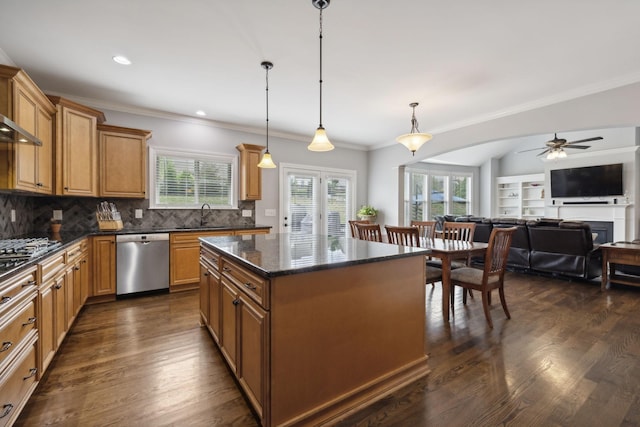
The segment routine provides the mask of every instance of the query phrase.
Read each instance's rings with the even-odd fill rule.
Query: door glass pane
[[[285,232],[300,234],[312,234],[317,233],[319,216],[318,212],[317,191],[317,185],[318,179],[318,175],[301,172],[288,172],[287,177],[287,187],[286,202],[287,206],[286,223],[288,228]]]
[[[326,234],[330,236],[341,237],[346,236],[346,224],[348,220],[348,210],[350,194],[349,188],[350,180],[344,177],[337,177],[327,176],[324,181],[326,184],[326,209],[327,229]]]
[[[424,220],[428,220],[427,203],[427,199],[425,196],[427,188],[427,175],[420,173],[411,172],[413,173],[409,173],[409,179],[408,198],[405,199],[405,212],[407,212],[407,225],[412,220],[416,220],[420,221]]]

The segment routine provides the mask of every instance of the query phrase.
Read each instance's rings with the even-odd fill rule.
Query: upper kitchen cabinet
[[[23,70],[5,65],[0,65],[0,113],[10,119],[27,132],[38,138],[43,145],[39,146],[32,143],[4,142],[0,144],[0,188],[8,190],[16,190],[47,194],[53,194],[53,120],[56,110],[54,106]]]
[[[235,147],[240,151],[240,200],[261,200],[261,169],[257,166],[260,161],[261,152],[266,148],[263,146],[247,144],[241,144]]]
[[[99,111],[63,98],[55,96],[49,96],[50,100],[56,105],[57,113],[55,124],[55,195],[88,196],[94,197],[98,195],[98,157],[97,124],[105,121],[104,114]]]
[[[127,128],[103,124],[98,124],[99,152],[99,196],[104,197],[133,198],[146,198],[146,187],[147,141],[151,136],[151,131]]]

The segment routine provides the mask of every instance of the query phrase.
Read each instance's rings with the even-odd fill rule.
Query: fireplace
[[[583,221],[590,225],[592,233],[597,233],[597,237],[594,239],[594,243],[605,243],[614,241],[614,223],[611,221]]]

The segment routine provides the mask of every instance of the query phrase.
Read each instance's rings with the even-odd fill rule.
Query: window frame
[[[157,198],[156,190],[157,186],[156,165],[158,157],[175,157],[182,158],[193,161],[207,161],[227,163],[231,165],[230,201],[230,205],[211,205],[211,209],[224,210],[238,209],[238,205],[239,199],[238,195],[239,181],[238,177],[239,165],[239,154],[235,155],[220,153],[203,152],[192,150],[177,150],[172,148],[160,147],[149,147],[149,158],[148,162],[149,178],[149,209],[201,209],[200,203],[188,206],[182,205],[175,205],[159,204]]]

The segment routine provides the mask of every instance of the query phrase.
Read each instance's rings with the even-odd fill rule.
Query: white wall
[[[154,147],[169,147],[177,149],[237,155],[239,154],[235,147],[242,143],[265,145],[265,136],[258,129],[255,133],[218,127],[209,121],[171,116],[164,118],[101,109],[105,114],[108,123],[123,126],[151,130],[153,135],[148,144]],[[332,152],[320,153],[309,152],[306,148],[313,134],[312,129],[308,141],[294,141],[270,135],[269,144],[270,151],[276,164],[282,162],[313,166],[329,167],[342,169],[355,170],[357,175],[356,206],[367,203],[368,152],[337,147]],[[278,195],[279,184],[278,179],[278,169],[264,169],[262,177],[262,200],[255,203],[255,223],[261,225],[272,226],[274,231],[278,230],[280,217]],[[276,217],[265,216],[265,209],[276,209]]]

